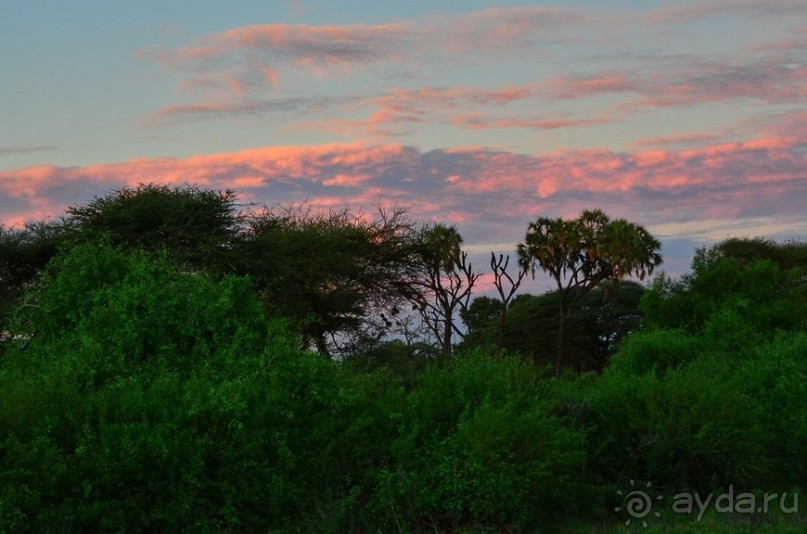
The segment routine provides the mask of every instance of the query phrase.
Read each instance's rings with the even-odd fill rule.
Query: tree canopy
[[[141,184],[134,188],[124,187],[114,190],[105,196],[97,197],[84,206],[73,206],[68,209],[68,220],[79,229],[79,238],[85,241],[92,241],[105,234],[114,243],[125,247],[154,251],[162,249],[170,250],[173,257],[177,260],[198,268],[225,270],[230,259],[229,252],[240,229],[240,218],[238,213],[236,193],[232,190],[220,191],[193,186],[173,187],[155,184]]]
[[[580,298],[575,309],[570,313],[565,325],[564,366],[580,373],[591,371],[601,373],[624,339],[639,329],[641,320],[640,301],[645,289],[641,284],[631,281],[625,281],[620,283],[606,282]],[[553,291],[541,295],[519,294],[508,306],[508,320],[502,328],[501,321],[502,302],[485,296],[476,297],[462,316],[469,333],[463,342],[463,347],[491,347],[524,357],[528,361],[541,365],[554,365],[554,345],[546,340],[555,340],[558,328],[559,291]]]
[[[364,336],[375,336],[379,330],[390,326],[415,290],[413,282],[419,268],[419,248],[416,223],[401,209],[396,207],[390,210],[381,209],[373,216],[364,213],[352,214],[348,211],[314,212],[300,208],[264,210],[246,217],[246,225],[234,248],[239,273],[250,275],[269,311],[296,320],[307,340],[325,354],[352,345]]]

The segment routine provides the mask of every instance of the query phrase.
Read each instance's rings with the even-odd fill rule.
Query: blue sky
[[[645,225],[664,240],[668,271],[683,271],[695,246],[736,234],[798,239],[805,235],[807,87],[807,2],[787,0],[568,2],[399,1],[283,2],[85,2],[0,2],[0,221],[7,225],[59,214],[115,187],[143,182],[186,183],[239,190],[246,201],[269,204],[308,201],[317,206],[366,208],[374,202],[403,203],[419,216],[456,224],[473,250],[507,250],[523,237],[528,222],[541,215],[572,216],[591,206]]]

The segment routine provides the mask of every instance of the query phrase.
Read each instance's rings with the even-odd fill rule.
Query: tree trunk
[[[500,325],[498,341],[498,347],[501,349],[505,333],[507,316],[507,311],[506,304],[503,304],[502,312],[500,318]]]
[[[444,324],[443,341],[443,345],[442,350],[444,359],[450,358],[452,351],[452,345],[451,343],[453,331],[453,324],[448,315]]]
[[[320,334],[314,335],[314,341],[318,352],[323,356],[330,359],[331,357],[330,352],[328,349],[324,333]]]
[[[555,346],[555,376],[559,377],[561,373],[562,361],[562,348],[565,324],[566,316],[562,300],[559,305],[559,320]]]

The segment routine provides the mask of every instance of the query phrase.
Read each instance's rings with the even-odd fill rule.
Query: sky
[[[372,211],[375,205],[404,205],[417,218],[455,224],[483,268],[490,250],[512,254],[530,222],[540,216],[573,217],[588,208],[601,208],[613,218],[623,217],[645,226],[662,241],[667,273],[685,273],[695,248],[737,235],[804,240],[807,224],[807,0],[595,1],[520,2],[471,0],[210,1],[146,0],[131,2],[0,0],[0,223],[9,226],[62,215],[69,206],[81,205],[118,187],[152,183],[235,189],[242,202],[271,205],[307,202],[316,207]]]

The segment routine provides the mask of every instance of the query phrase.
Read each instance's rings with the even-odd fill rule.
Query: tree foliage
[[[239,217],[236,211],[236,193],[230,190],[219,191],[192,186],[176,187],[153,184],[141,184],[134,188],[125,187],[117,189],[102,197],[97,197],[84,206],[74,206],[68,209],[68,219],[79,228],[84,241],[93,241],[105,235],[115,244],[126,247],[154,251],[162,249],[170,250],[174,258],[196,268],[217,269],[226,269],[230,259],[229,253],[239,229]]]
[[[796,241],[777,242],[769,239],[759,238],[730,238],[718,243],[710,249],[703,249],[698,252],[698,256],[707,254],[714,259],[719,258],[734,258],[744,265],[760,260],[767,260],[773,262],[782,270],[796,269],[802,272],[807,272],[807,243]]]
[[[415,298],[420,290],[414,281],[422,272],[422,250],[418,226],[402,208],[380,209],[374,217],[364,213],[353,214],[349,210],[317,212],[302,206],[239,212],[236,192],[211,190],[193,186],[175,187],[153,184],[142,184],[134,188],[124,187],[94,199],[86,205],[68,208],[67,222],[76,243],[93,243],[104,240],[127,249],[151,252],[166,251],[173,260],[194,271],[219,276],[228,274],[249,275],[269,314],[280,315],[294,320],[308,343],[324,354],[343,352],[365,337],[378,337],[396,328],[405,303]],[[36,273],[52,255],[38,263],[17,255],[18,264]],[[26,241],[13,234],[7,239],[10,244]],[[0,246],[0,260],[5,249]]]
[[[692,272],[677,280],[662,276],[657,279],[641,305],[650,327],[681,328],[691,332],[701,331],[709,320],[719,313],[728,310],[749,322],[755,330],[770,337],[777,329],[804,328],[807,314],[807,264],[780,260],[776,262],[762,254],[733,256],[726,253],[729,248],[737,246],[740,242],[733,240],[726,243],[719,243],[712,247],[698,250],[692,262]],[[794,247],[795,256],[807,247],[803,244],[800,249]],[[767,247],[776,255],[776,248]],[[757,251],[757,247],[752,241],[751,246]]]
[[[582,424],[592,424],[594,470],[611,479],[619,474],[677,487],[724,487],[728,484],[779,488],[802,484],[807,467],[802,452],[807,443],[807,413],[803,401],[807,385],[805,282],[801,270],[780,259],[777,244],[731,240],[695,252],[692,272],[677,280],[661,276],[642,298],[641,306],[645,314],[645,328],[629,337],[613,357],[603,379],[572,403]],[[792,248],[787,256],[798,257],[800,252]]]
[[[601,373],[624,339],[639,329],[641,320],[639,304],[645,288],[632,280],[619,283],[605,283],[580,298],[577,307],[570,313],[565,326],[564,366],[579,373],[590,371]],[[493,347],[510,351],[540,365],[554,364],[554,346],[546,341],[555,339],[558,327],[559,292],[555,291],[540,295],[521,294],[515,297],[508,308],[508,322],[501,328],[501,301],[482,296],[473,299],[465,316],[468,333],[464,347]]]
[[[186,272],[166,254],[150,255],[142,251],[127,251],[107,243],[77,245],[52,261],[39,284],[28,293],[29,304],[19,316],[21,324],[17,331],[32,337],[27,349],[36,353],[40,346],[80,352],[88,358],[95,354],[104,367],[131,366],[150,359],[162,359],[180,367],[185,362],[228,350],[253,353],[261,347],[266,335],[265,317],[248,279],[229,276],[217,279],[204,274]]]
[[[363,337],[374,337],[381,331],[391,329],[404,304],[413,294],[413,281],[419,265],[418,245],[416,224],[403,209],[396,207],[390,210],[379,209],[374,217],[361,213],[352,215],[349,211],[315,212],[300,208],[264,210],[250,216],[235,248],[239,265],[238,272],[251,276],[270,312],[295,319],[308,341],[325,354],[345,350]]]
[[[36,333],[27,347],[13,349],[0,360],[0,378],[5,390],[0,402],[0,530],[111,530],[124,526],[137,530],[275,530],[345,531],[390,530],[397,522],[414,527],[430,520],[447,528],[463,525],[525,525],[577,509],[571,489],[582,461],[580,432],[566,429],[552,410],[551,392],[539,386],[537,374],[509,359],[501,364],[482,355],[460,364],[421,372],[405,394],[399,381],[382,370],[366,374],[300,350],[283,327],[264,318],[247,279],[190,272],[163,253],[132,252],[107,243],[79,245],[56,259],[33,292],[26,324]]]
[[[579,430],[567,428],[555,414],[553,390],[542,378],[538,369],[512,358],[497,359],[475,352],[456,359],[449,364],[429,366],[401,408],[402,428],[392,445],[392,464],[379,472],[379,486],[369,505],[384,531],[403,526],[419,531],[439,531],[482,530],[517,531],[551,528],[565,515],[575,513],[584,502],[581,477],[583,437]]]
[[[486,338],[490,337],[488,331],[493,324],[500,323],[504,308],[502,301],[498,299],[484,295],[473,298],[468,306],[460,311],[460,317],[467,331],[466,339],[479,337],[479,340],[474,344],[486,343],[492,341]],[[484,342],[482,336],[485,336]]]

